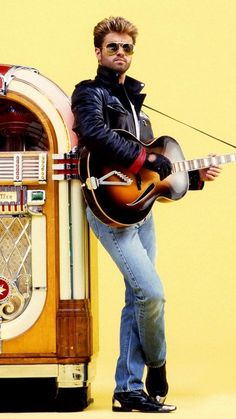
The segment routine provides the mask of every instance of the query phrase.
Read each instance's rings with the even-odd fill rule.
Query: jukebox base
[[[90,386],[86,387],[68,388],[58,388],[56,380],[52,378],[19,378],[15,379],[0,379],[1,405],[0,412],[74,412],[83,410],[93,401],[90,397]]]

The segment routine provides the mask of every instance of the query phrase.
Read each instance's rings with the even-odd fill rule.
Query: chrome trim
[[[63,364],[65,365],[59,364],[58,367],[58,375],[57,379],[58,387],[62,388],[71,387],[80,387],[87,386],[88,382],[88,365],[86,364],[79,364],[75,365],[71,364]]]
[[[86,386],[87,387],[89,383],[94,376],[90,374],[90,364],[80,363],[82,364],[46,364],[6,365],[0,365],[0,375],[2,379],[11,378],[53,378],[53,377],[57,380],[57,384],[59,388],[63,388],[80,387]]]
[[[0,73],[0,77],[2,81],[2,86],[0,89],[0,95],[6,96],[5,95],[7,94],[7,90],[9,85],[11,81],[15,76],[14,72],[17,70],[25,69],[28,70],[35,72],[37,74],[39,74],[39,71],[36,69],[32,67],[19,66],[15,65],[17,66],[12,66],[6,73],[5,75],[1,74]]]

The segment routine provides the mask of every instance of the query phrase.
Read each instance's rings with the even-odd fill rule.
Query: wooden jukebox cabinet
[[[92,322],[96,322],[96,247],[89,235],[84,215],[83,204],[78,177],[78,159],[75,153],[69,153],[76,141],[72,128],[73,117],[70,108],[70,100],[58,86],[34,69],[20,66],[0,65],[0,373],[1,411],[3,399],[7,409],[14,410],[14,402],[19,409],[26,398],[29,411],[36,408],[68,411],[82,410],[90,403],[90,386],[95,354],[97,350],[97,336],[93,337]],[[10,391],[10,406],[6,400]],[[93,330],[97,330],[97,325],[93,326]]]

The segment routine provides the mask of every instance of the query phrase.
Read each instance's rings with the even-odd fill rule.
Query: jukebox
[[[82,198],[78,177],[78,156],[70,151],[78,140],[72,130],[73,117],[70,108],[70,101],[66,94],[53,82],[39,73],[36,69],[20,66],[0,65],[0,392],[6,396],[11,392],[10,412],[14,406],[14,397],[20,406],[26,397],[31,410],[39,403],[42,409],[45,398],[48,410],[83,410],[90,402],[90,388],[94,367],[94,360],[97,349],[97,337],[92,331],[97,330],[96,319],[96,244],[90,236],[84,215]],[[13,385],[15,394],[12,399]]]

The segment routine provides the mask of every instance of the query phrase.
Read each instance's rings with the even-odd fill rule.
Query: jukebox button
[[[45,195],[45,191],[43,190],[28,190],[27,193],[27,201],[28,205],[43,205],[45,202],[46,197]]]

